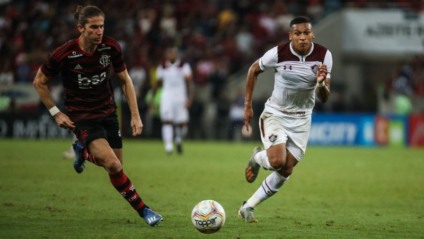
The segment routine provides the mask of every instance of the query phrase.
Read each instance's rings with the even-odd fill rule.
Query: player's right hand
[[[55,120],[57,125],[62,128],[73,130],[75,129],[75,125],[73,121],[71,121],[69,117],[64,113],[62,112],[58,112],[54,117]]]
[[[133,136],[141,135],[143,127],[143,124],[140,118],[141,117],[132,117],[131,121],[132,135]]]

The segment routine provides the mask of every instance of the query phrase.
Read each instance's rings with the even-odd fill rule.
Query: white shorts
[[[187,108],[185,106],[185,102],[177,101],[167,101],[162,100],[160,104],[160,112],[161,120],[164,121],[168,121],[173,123],[176,124],[188,123],[189,119],[189,112]]]
[[[299,161],[302,159],[306,151],[307,144],[311,126],[311,115],[306,115],[303,117],[288,115],[266,106],[260,117],[259,124],[261,139],[265,149],[267,149],[273,145],[284,143],[288,151]]]

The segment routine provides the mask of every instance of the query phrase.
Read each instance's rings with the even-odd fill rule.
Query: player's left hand
[[[322,65],[318,67],[317,74],[317,83],[320,83],[326,79],[327,71],[327,66],[324,64],[322,64]]]
[[[54,117],[55,120],[57,125],[62,128],[67,129],[73,130],[75,129],[75,125],[73,121],[71,121],[69,117],[64,113],[62,112],[58,112]]]
[[[132,136],[134,136],[141,135],[143,127],[143,125],[140,118],[136,119],[138,118],[132,118],[131,120]]]

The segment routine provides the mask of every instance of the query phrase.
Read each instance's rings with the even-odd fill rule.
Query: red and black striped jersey
[[[68,116],[73,120],[96,119],[109,115],[116,110],[116,105],[113,96],[113,90],[111,82],[111,74],[112,69],[118,73],[126,69],[126,65],[123,59],[121,48],[115,39],[108,37],[103,37],[102,43],[98,45],[94,53],[90,54],[80,49],[79,44],[79,38],[71,40],[54,50],[49,56],[47,60],[41,67],[41,71],[49,78],[60,76],[64,88],[65,96],[64,101]]]

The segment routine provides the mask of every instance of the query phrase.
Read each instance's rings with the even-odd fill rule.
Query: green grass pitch
[[[188,141],[185,145],[184,156],[164,154],[161,141],[124,140],[124,169],[147,204],[162,214],[165,219],[159,227],[153,228],[146,225],[111,185],[104,170],[91,164],[87,165],[85,171],[79,175],[73,171],[72,160],[61,159],[62,152],[69,148],[70,140],[4,140],[0,141],[0,238],[196,238],[396,238],[424,238],[424,150],[409,148],[309,147],[305,158],[295,169],[294,173],[278,194],[256,208],[255,214],[259,222],[254,224],[245,223],[237,217],[237,209],[258,187],[268,172],[261,169],[258,180],[251,184],[245,182],[243,171],[255,142],[232,143],[228,142]],[[206,235],[197,232],[191,224],[190,214],[195,203],[204,199],[213,199],[221,203],[225,209],[227,217],[225,226],[216,234]]]

